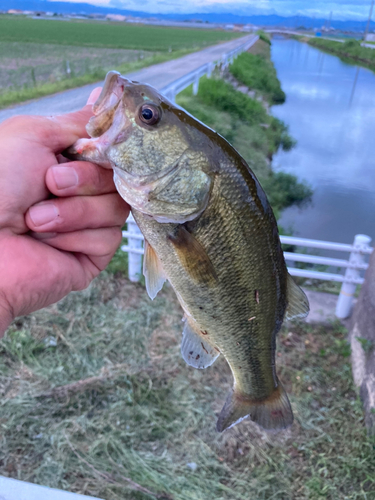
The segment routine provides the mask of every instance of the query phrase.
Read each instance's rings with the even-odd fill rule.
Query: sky
[[[332,11],[332,19],[347,19],[360,20],[367,19],[371,4],[371,0],[257,0],[67,0],[73,2],[85,2],[96,5],[142,11],[152,13],[209,13],[231,13],[241,15],[274,14],[285,16],[302,15],[319,18],[328,18]]]

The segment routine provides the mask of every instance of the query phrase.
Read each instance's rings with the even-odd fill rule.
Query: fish
[[[73,159],[88,160],[113,170],[115,187],[131,208],[133,216],[145,238],[143,270],[148,294],[153,300],[167,279],[171,283],[184,312],[181,353],[187,364],[198,369],[206,369],[222,354],[232,371],[234,384],[217,419],[216,431],[223,432],[247,417],[267,431],[286,429],[293,423],[293,414],[287,394],[276,373],[275,361],[276,337],[284,320],[306,317],[310,308],[306,296],[287,271],[274,215],[263,189],[249,166],[236,150],[220,135],[161,94],[152,86],[129,80],[113,71],[108,73],[101,93],[93,108],[94,115],[86,126],[90,139],[80,139],[68,149],[66,155]]]

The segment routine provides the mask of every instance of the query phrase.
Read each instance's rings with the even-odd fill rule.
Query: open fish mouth
[[[87,133],[92,139],[80,139],[73,145],[63,152],[63,155],[72,160],[81,160],[92,161],[106,168],[111,168],[110,164],[106,157],[106,150],[112,145],[126,140],[126,114],[122,111],[125,106],[123,97],[126,87],[130,88],[133,84],[133,82],[125,78],[115,71],[112,71],[107,74],[103,88],[97,100],[93,106],[94,117],[93,115],[86,126]]]
[[[115,71],[110,71],[107,75],[101,92],[93,107],[94,116],[89,121],[86,127],[87,132],[92,138],[101,136],[110,128],[113,123],[115,113],[119,106],[125,91],[125,87],[132,84],[132,82],[124,77],[119,73]]]

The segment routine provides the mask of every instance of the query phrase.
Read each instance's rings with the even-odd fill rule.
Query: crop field
[[[152,26],[141,26],[124,23],[99,21],[81,21],[37,20],[26,18],[18,18],[7,16],[0,16],[0,41],[35,42],[40,43],[70,45],[82,47],[102,47],[124,49],[159,51],[190,49],[197,49],[242,36],[243,34],[215,30],[170,28]]]
[[[0,15],[0,108],[15,103],[101,80],[108,70],[117,70],[124,73],[181,56],[206,46],[235,38],[239,35],[215,30],[183,29],[137,26],[121,23],[50,20],[37,20]]]
[[[232,383],[229,367],[221,356],[208,370],[196,370],[186,365],[180,355],[182,312],[171,289],[167,285],[152,303],[141,284],[132,284],[120,273],[107,273],[98,278],[86,291],[73,294],[54,306],[18,320],[10,327],[0,347],[0,474],[49,486],[112,500],[271,500],[360,500],[373,500],[375,492],[373,441],[366,436],[361,403],[353,385],[346,331],[339,323],[322,327],[300,324],[287,324],[278,336],[277,372],[290,395],[295,417],[294,426],[283,432],[267,434],[247,420],[222,434],[215,432],[216,419]]]
[[[132,63],[152,57],[153,53],[137,50],[79,47],[68,45],[58,45],[29,42],[8,42],[0,41],[0,87],[3,92],[8,89],[42,84],[48,82],[52,83],[68,77],[75,77],[116,68],[127,63]]]

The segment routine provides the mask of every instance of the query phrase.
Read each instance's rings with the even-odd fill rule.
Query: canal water
[[[299,180],[306,180],[314,190],[312,202],[304,208],[292,207],[284,211],[280,222],[283,228],[291,228],[295,236],[348,243],[352,242],[355,234],[367,234],[375,240],[375,73],[369,70],[346,64],[336,57],[325,53],[304,43],[294,40],[274,37],[272,41],[272,59],[283,89],[287,97],[286,104],[272,107],[272,114],[285,122],[289,127],[290,134],[297,140],[297,146],[290,152],[279,151],[273,158],[273,169],[295,174]]]

